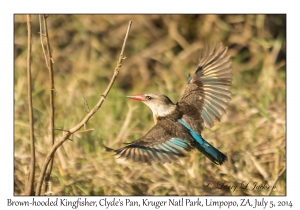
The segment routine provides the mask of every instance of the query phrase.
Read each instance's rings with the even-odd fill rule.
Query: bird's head
[[[155,120],[155,117],[162,117],[172,113],[175,109],[176,107],[174,103],[166,96],[162,94],[158,93],[148,93],[146,94],[140,94],[128,96],[127,97],[131,99],[143,102],[145,104],[152,110],[154,118]]]

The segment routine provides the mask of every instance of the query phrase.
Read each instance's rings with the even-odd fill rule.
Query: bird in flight
[[[115,150],[115,154],[122,158],[131,159],[137,162],[147,163],[150,165],[154,162],[159,162],[163,163],[176,161],[178,157],[186,156],[187,152],[195,148],[201,152],[214,163],[220,165],[226,161],[227,157],[203,138],[200,133],[206,128],[210,128],[214,126],[214,120],[220,121],[220,117],[224,114],[230,100],[231,93],[230,91],[232,80],[231,65],[230,56],[227,52],[227,47],[223,47],[222,42],[217,45],[206,46],[203,51],[194,75],[188,77],[188,83],[182,96],[177,103],[173,103],[167,96],[159,93],[151,93],[128,96],[127,97],[134,100],[144,102],[152,111],[155,124],[148,132],[148,133],[139,139],[119,149]]]

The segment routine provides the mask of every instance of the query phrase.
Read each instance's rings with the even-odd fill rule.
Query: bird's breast
[[[153,118],[155,126],[157,123],[158,118],[158,114],[157,113],[153,113]]]

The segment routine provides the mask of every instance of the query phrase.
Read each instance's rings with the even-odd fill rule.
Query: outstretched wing
[[[150,165],[154,162],[159,162],[164,163],[178,160],[177,157],[185,156],[187,151],[191,150],[192,146],[191,145],[192,139],[189,133],[187,133],[185,128],[179,123],[174,122],[169,124],[162,125],[164,122],[159,121],[146,135],[139,139],[122,148],[115,150],[116,155],[119,155],[119,158],[133,159],[134,161],[146,163]],[[165,127],[168,126],[168,129]]]
[[[204,126],[209,128],[214,126],[214,120],[220,120],[220,116],[224,114],[230,100],[231,93],[230,91],[232,79],[230,55],[228,55],[227,51],[227,47],[223,47],[222,42],[216,46],[215,44],[209,47],[205,47],[201,57],[197,68],[192,78],[189,77],[187,86],[184,93],[179,102],[184,102],[188,104],[193,105],[199,112],[204,121]]]

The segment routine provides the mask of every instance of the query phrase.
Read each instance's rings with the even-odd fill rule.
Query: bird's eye
[[[147,96],[145,97],[147,100],[151,100],[153,98],[151,96]]]

